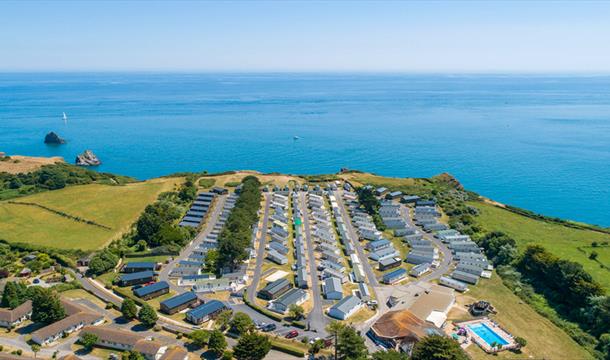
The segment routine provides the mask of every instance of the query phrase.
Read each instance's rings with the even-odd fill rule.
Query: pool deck
[[[502,328],[492,320],[486,317],[478,319],[455,323],[453,324],[456,326],[465,329],[469,339],[481,347],[486,353],[492,353],[515,348],[518,346],[512,335]],[[499,347],[493,348],[483,339],[466,325],[475,325],[477,324],[484,324],[488,327],[500,337],[508,343]]]

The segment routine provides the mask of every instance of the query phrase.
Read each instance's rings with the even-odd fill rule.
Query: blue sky
[[[307,2],[274,1],[264,2],[134,2],[50,1],[46,2],[2,1],[0,5],[0,71],[105,71],[128,70],[157,71],[334,71],[421,72],[610,72],[610,2],[528,2],[524,1],[502,2],[401,2],[331,1]]]

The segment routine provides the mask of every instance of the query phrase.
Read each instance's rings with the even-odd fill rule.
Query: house
[[[484,270],[480,267],[475,265],[470,265],[465,263],[459,262],[457,265],[456,270],[459,271],[472,274],[479,277],[482,275],[483,271]]]
[[[367,287],[366,283],[363,282],[358,284],[358,291],[357,293],[358,295],[362,301],[366,301],[370,300],[371,295],[368,286]]]
[[[297,269],[295,279],[295,283],[298,288],[305,289],[309,288],[308,275],[306,268],[306,267],[302,266]]]
[[[192,323],[197,325],[210,320],[214,318],[219,314],[224,311],[229,309],[225,304],[220,301],[216,300],[212,300],[208,302],[188,311],[186,314],[186,320]]]
[[[383,283],[388,284],[393,284],[397,283],[401,281],[407,277],[407,272],[404,268],[400,268],[393,271],[384,274],[382,279]]]
[[[394,268],[398,267],[401,265],[402,261],[400,257],[386,257],[388,258],[384,258],[379,261],[378,269],[381,271],[385,271]]]
[[[357,283],[360,283],[365,281],[365,277],[363,268],[361,264],[357,264],[357,265],[353,267],[353,272],[352,270],[353,277],[353,281]]]
[[[367,244],[366,247],[369,251],[373,252],[390,247],[392,245],[390,241],[386,239],[380,239],[382,240],[373,241]]]
[[[206,273],[201,274],[185,275],[184,275],[178,279],[178,286],[192,286],[196,285],[198,281],[215,280],[216,278],[214,274]]]
[[[120,286],[131,286],[135,285],[142,284],[154,281],[155,275],[153,271],[143,271],[141,272],[129,273],[125,274],[121,274],[119,278],[119,282]]]
[[[456,280],[462,281],[467,283],[475,285],[478,283],[479,278],[480,277],[473,274],[461,271],[455,270],[451,275],[452,278]]]
[[[399,256],[399,254],[397,250],[396,250],[392,247],[387,247],[389,248],[382,249],[375,252],[371,252],[368,256],[371,260],[376,261],[380,261],[383,259],[388,258],[395,257]]]
[[[455,303],[455,297],[453,289],[432,285],[429,289],[419,295],[409,309],[413,314],[422,320],[426,321],[435,325],[436,327],[441,328],[447,319],[447,314]]]
[[[58,321],[32,332],[31,336],[31,340],[35,343],[42,346],[48,345],[53,343],[65,336],[86,326],[98,325],[104,322],[104,318],[102,314],[95,313],[87,308],[78,304],[67,301],[62,299],[62,305],[65,311],[68,316]]]
[[[301,289],[293,288],[288,291],[281,296],[276,300],[269,301],[268,308],[281,314],[285,314],[288,310],[291,305],[299,305],[306,301],[308,297],[308,293]]]
[[[335,277],[341,280],[342,283],[346,283],[348,280],[347,276],[343,273],[339,271],[329,268],[327,268],[322,271],[321,278],[325,279],[329,277]]]
[[[151,262],[129,262],[122,267],[121,272],[126,273],[134,273],[148,271],[154,272],[153,271],[157,270],[157,263]]]
[[[79,336],[82,339],[85,334],[91,334],[96,336],[98,340],[96,345],[102,347],[124,351],[134,351],[142,354],[148,360],[158,360],[167,351],[167,346],[155,341],[150,340],[143,336],[136,333],[106,326],[104,327],[97,327],[87,326],[80,331]]]
[[[384,314],[374,323],[367,334],[377,342],[382,343],[386,348],[400,351],[410,355],[414,345],[426,336],[433,335],[442,335],[441,330],[423,321],[408,310],[399,310],[397,311],[390,311]]]
[[[169,293],[169,284],[165,281],[161,281],[150,285],[139,288],[133,291],[134,295],[144,300],[147,300]]]
[[[402,192],[400,191],[393,191],[386,195],[386,199],[391,200],[395,199],[399,199],[402,195]]]
[[[211,190],[212,193],[219,195],[224,195],[228,194],[228,189],[220,187],[213,187]]]
[[[411,195],[405,195],[401,198],[400,202],[406,204],[413,204],[415,203],[420,199],[419,196]]]
[[[199,293],[213,293],[219,291],[235,291],[237,284],[233,281],[224,277],[219,279],[205,279],[196,281],[195,285],[192,286],[192,291]]]
[[[266,258],[280,265],[283,265],[287,263],[287,257],[281,254],[275,250],[274,249],[270,249],[267,253],[267,254]]]
[[[386,187],[380,187],[376,189],[375,190],[375,195],[377,196],[381,196],[385,194],[388,190]]]
[[[433,254],[435,253],[431,253],[415,252],[411,251],[407,256],[406,262],[409,263],[417,265],[419,264],[426,263],[433,263],[438,257],[438,255]]]
[[[271,300],[275,299],[283,294],[287,291],[292,288],[292,285],[287,279],[283,278],[267,283],[267,285],[257,293],[257,297],[267,300]]]
[[[32,304],[31,300],[27,300],[22,304],[13,309],[0,309],[0,326],[9,329],[13,329],[24,321],[30,318],[32,311]]]
[[[345,320],[357,312],[361,308],[362,304],[361,300],[358,297],[351,295],[345,297],[335,304],[329,308],[328,313],[329,316],[338,319]]]
[[[278,242],[274,241],[273,241],[269,243],[269,248],[274,250],[278,252],[279,254],[284,255],[288,254],[289,250],[286,246]]]
[[[31,276],[32,272],[31,269],[27,268],[23,268],[19,273],[19,277],[27,277]]]
[[[439,284],[449,287],[461,292],[464,292],[468,290],[468,285],[463,282],[444,276],[443,276],[439,278]]]
[[[191,307],[199,302],[197,295],[193,292],[186,292],[167,299],[160,303],[160,307],[161,311],[167,314],[171,315],[189,307]]]
[[[411,276],[418,277],[429,271],[431,267],[431,263],[429,263],[425,262],[417,265],[412,268],[409,273]]]
[[[324,280],[323,288],[323,292],[327,300],[340,300],[343,296],[343,290],[341,280],[337,278],[333,277],[329,277]]]

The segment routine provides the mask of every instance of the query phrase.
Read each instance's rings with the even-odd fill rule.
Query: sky
[[[449,1],[373,1],[246,1],[224,2],[202,1],[173,2],[117,1],[0,1],[0,71],[274,71],[417,72],[483,72],[610,73],[610,2],[554,1],[533,2]]]

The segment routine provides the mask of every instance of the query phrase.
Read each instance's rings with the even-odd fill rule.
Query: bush
[[[272,349],[291,355],[301,358],[305,357],[306,352],[300,349],[278,341],[271,339],[271,343]]]

